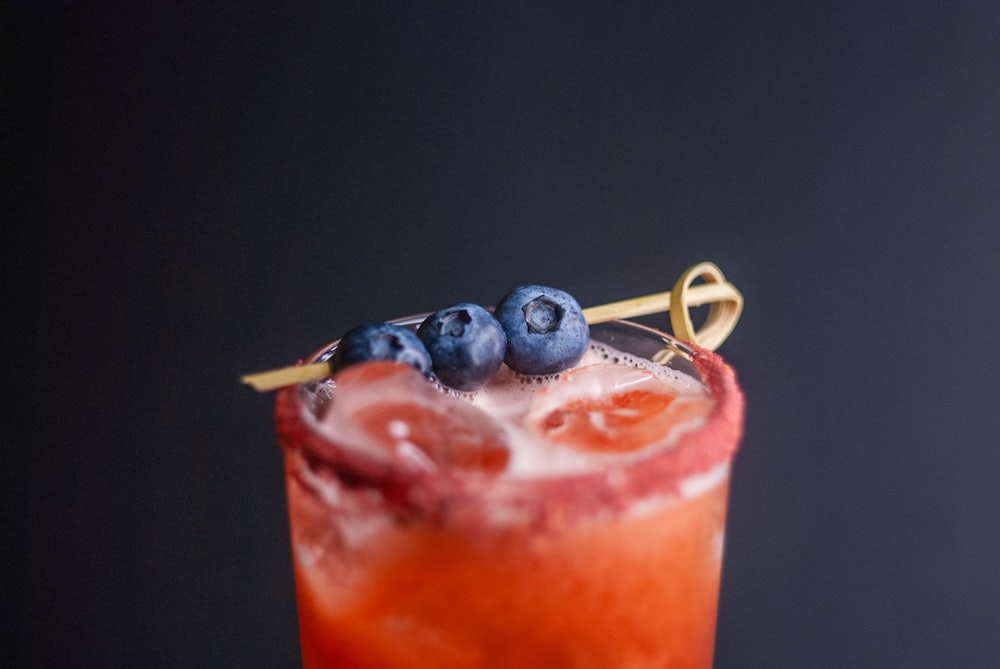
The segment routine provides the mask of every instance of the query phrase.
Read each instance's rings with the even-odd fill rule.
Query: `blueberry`
[[[589,328],[579,303],[566,292],[556,289],[534,285],[516,288],[503,298],[497,306],[494,313],[506,333],[507,339],[505,362],[512,369],[523,374],[536,375],[555,373],[570,368],[578,362],[587,349],[589,342]]]
[[[374,324],[368,323],[353,328],[342,337],[331,360],[331,370],[335,372],[353,364],[371,360],[388,360],[409,364],[425,374],[429,374],[431,369],[431,359],[425,347],[415,333],[398,325],[387,323]]]
[[[506,337],[501,326],[489,311],[478,305],[467,303],[461,303],[440,310],[427,317],[417,329],[417,335],[429,352],[434,373],[444,384],[456,389],[466,391],[475,390],[487,382],[496,372],[503,360],[506,346]]]

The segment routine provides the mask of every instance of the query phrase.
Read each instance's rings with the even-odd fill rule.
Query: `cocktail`
[[[591,322],[585,348],[569,367],[554,373],[526,374],[503,363],[471,389],[446,385],[418,365],[378,359],[338,367],[336,374],[281,388],[275,415],[285,460],[303,659],[306,667],[428,668],[499,667],[711,667],[713,651],[730,465],[742,432],[743,399],[732,371],[714,352],[633,322]],[[347,346],[337,341],[315,354],[308,363],[321,368]],[[422,316],[391,324],[415,332],[429,319]],[[720,319],[712,310],[703,331],[719,333]],[[675,309],[690,287],[690,279],[674,293]],[[446,320],[441,332],[472,327]]]

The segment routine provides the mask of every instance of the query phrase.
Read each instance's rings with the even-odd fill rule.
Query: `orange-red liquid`
[[[338,403],[328,404],[321,389],[289,388],[280,391],[275,415],[285,458],[303,660],[307,669],[563,668],[604,669],[707,668],[712,664],[730,462],[742,435],[743,400],[733,372],[718,356],[694,347],[691,361],[711,400],[697,393],[682,400],[626,367],[623,390],[578,393],[574,388],[604,388],[610,368],[580,368],[539,392],[542,410],[528,412],[526,421],[551,442],[598,458],[586,472],[534,471],[535,479],[510,471],[503,437],[471,407],[429,392],[423,378],[411,379],[397,369],[374,366],[338,375]],[[606,336],[627,336],[624,324],[610,326]],[[663,442],[676,424],[693,426]],[[357,447],[358,434],[370,443],[365,450]],[[414,415],[410,403],[425,408]]]
[[[481,667],[630,669],[670,667],[711,667],[713,653],[728,477],[692,498],[650,503],[646,509],[603,514],[604,518],[574,518],[563,525],[541,528],[501,524],[473,532],[416,519],[386,521],[364,538],[351,537],[334,528],[340,521],[294,476],[300,462],[294,453],[286,455],[303,659],[307,668],[425,669]]]

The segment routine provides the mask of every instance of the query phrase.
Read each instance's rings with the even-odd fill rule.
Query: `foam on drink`
[[[425,471],[436,467],[434,449],[440,456],[436,464],[449,467],[461,460],[478,468],[483,462],[475,457],[475,448],[508,450],[510,458],[488,460],[492,473],[509,478],[541,478],[600,471],[618,464],[631,462],[672,446],[682,434],[701,428],[713,402],[703,385],[690,376],[671,368],[629,355],[594,341],[582,360],[571,370],[550,376],[523,376],[503,365],[491,381],[475,392],[461,393],[434,386],[410,371],[402,371],[389,382],[376,377],[371,384],[352,381],[343,389],[326,389],[321,393],[334,401],[322,413],[321,427],[336,443],[380,457],[393,457]],[[370,418],[381,409],[381,425]],[[630,401],[636,398],[645,400],[645,407]],[[559,432],[565,419],[568,431]],[[611,400],[626,398],[616,405]]]

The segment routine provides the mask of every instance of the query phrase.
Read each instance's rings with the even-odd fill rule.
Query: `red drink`
[[[429,398],[403,374],[374,366],[352,377],[285,388],[278,396],[277,421],[285,455],[303,658],[306,667],[424,668],[505,667],[711,667],[730,463],[741,435],[743,400],[731,369],[715,355],[640,326],[619,322],[591,326],[592,349],[578,369],[546,383],[526,383],[508,371],[474,396]],[[402,434],[413,452],[395,452],[383,443]],[[370,392],[375,400],[348,400],[352,384]],[[525,401],[498,401],[512,387]]]

